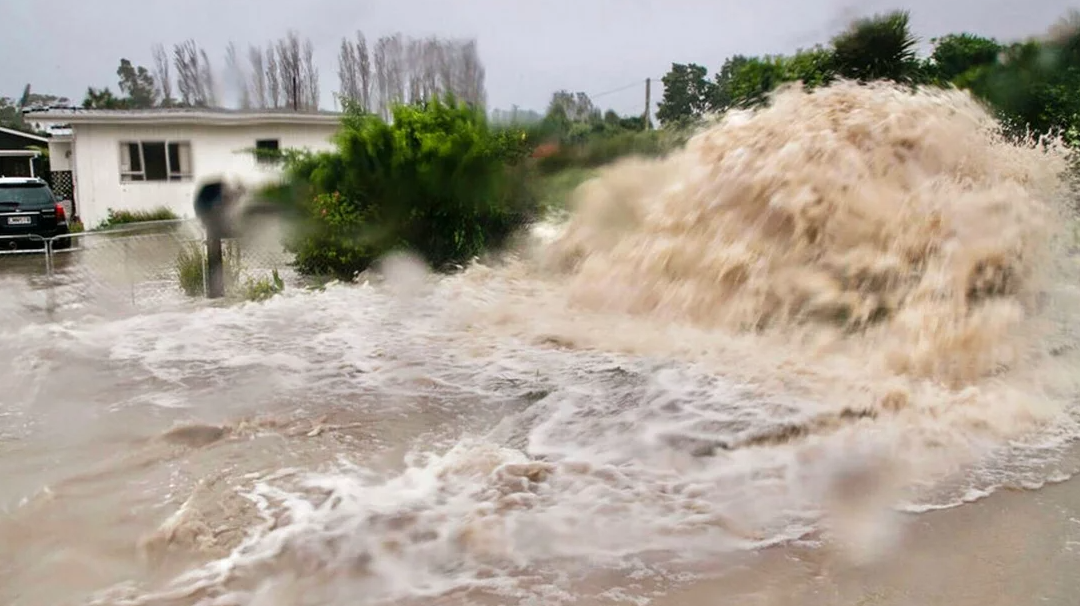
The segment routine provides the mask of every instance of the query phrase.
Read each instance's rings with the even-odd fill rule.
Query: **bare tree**
[[[205,50],[199,50],[200,62],[198,71],[204,96],[206,106],[213,107],[217,105],[216,89],[212,66]]]
[[[177,72],[177,82],[181,101],[184,105],[205,107],[216,105],[215,83],[212,67],[205,50],[200,49],[192,39],[174,46],[173,52],[174,66]]]
[[[202,98],[201,83],[199,76],[199,67],[198,50],[193,39],[174,45],[173,53],[174,65],[176,69],[179,98],[180,102],[185,105],[199,105]]]
[[[304,99],[304,86],[302,68],[301,43],[295,31],[290,30],[285,37],[278,40],[276,44],[279,78],[283,93],[284,106],[297,110],[305,106]]]
[[[313,111],[317,111],[319,107],[320,96],[319,81],[319,73],[314,61],[314,53],[313,44],[310,39],[305,39],[303,47],[303,53],[301,67],[301,91],[303,95],[301,99],[306,109]]]
[[[280,107],[283,96],[279,76],[279,67],[275,48],[273,43],[269,43],[266,52],[266,66],[265,71],[267,83],[267,96],[268,106],[274,108]]]
[[[338,59],[339,95],[344,98],[354,102],[362,103],[360,89],[358,59],[356,53],[356,47],[346,38],[342,38]]]
[[[415,39],[409,39],[405,47],[405,66],[408,94],[408,101],[412,104],[421,103],[424,99],[424,92],[422,89],[422,76],[424,60],[422,52],[422,41]]]
[[[389,119],[389,111],[392,104],[390,97],[390,89],[387,62],[387,49],[389,38],[380,36],[375,45],[374,52],[374,66],[375,94],[377,102],[373,103],[373,110],[377,109],[377,113],[384,119]]]
[[[358,31],[357,36],[356,51],[357,67],[359,72],[360,100],[362,106],[365,111],[372,111],[372,82],[371,63],[366,40],[363,34]]]
[[[366,40],[362,32],[357,31],[355,44],[347,38],[342,39],[338,57],[338,71],[340,86],[339,94],[357,104],[363,111],[373,111],[373,104],[372,93],[373,81],[372,68]]]
[[[376,40],[370,54],[363,33],[358,31],[355,44],[346,38],[341,41],[338,56],[338,73],[341,96],[356,101],[364,109],[388,119],[395,104],[408,103],[421,103],[450,92],[459,100],[479,106],[486,104],[485,73],[475,40],[442,39],[431,37],[424,39],[407,38],[399,34],[381,37]]]
[[[470,104],[482,107],[486,104],[485,79],[485,71],[479,56],[478,47],[475,40],[469,40],[463,44],[461,51],[461,57],[463,76],[462,89],[458,92],[463,100]]]
[[[248,56],[250,71],[250,84],[249,88],[252,105],[259,108],[264,108],[268,106],[266,68],[264,62],[263,53],[261,48],[256,46],[249,46],[248,52]]]
[[[228,85],[237,96],[239,104],[241,109],[250,109],[252,105],[250,87],[245,69],[239,58],[236,45],[231,41],[226,48],[226,81]]]
[[[407,92],[407,86],[408,66],[406,56],[406,47],[401,33],[396,33],[390,39],[390,43],[388,47],[388,73],[390,77],[392,99],[394,103],[405,103]]]
[[[157,86],[157,90],[161,105],[166,107],[172,105],[173,101],[172,92],[172,82],[169,56],[163,45],[159,43],[154,45],[152,49],[153,61],[153,74],[155,82]]]

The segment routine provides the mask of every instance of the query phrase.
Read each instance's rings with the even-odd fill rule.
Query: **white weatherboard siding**
[[[50,140],[48,144],[50,171],[69,171],[73,170],[72,163],[72,144],[70,139],[66,139],[58,140]]]
[[[94,226],[107,217],[108,209],[125,210],[149,210],[164,206],[183,217],[192,217],[194,194],[204,179],[217,176],[251,185],[274,179],[280,172],[276,167],[258,164],[251,152],[257,140],[278,139],[280,149],[304,148],[314,150],[331,149],[330,138],[337,129],[337,123],[309,124],[269,124],[247,125],[197,124],[158,125],[150,124],[77,124],[75,129],[72,159],[76,181],[75,188],[80,218],[87,227]],[[190,145],[191,178],[180,181],[121,181],[121,142],[181,142]]]

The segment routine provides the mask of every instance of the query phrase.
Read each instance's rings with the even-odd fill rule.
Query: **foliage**
[[[916,53],[917,40],[910,31],[910,17],[906,11],[895,11],[886,14],[858,20],[851,25],[849,29],[832,40],[832,70],[837,76],[866,82],[883,79],[904,83],[919,82],[922,72]]]
[[[273,269],[271,277],[262,276],[257,279],[248,277],[245,283],[241,293],[242,298],[249,301],[264,301],[284,291],[285,285],[277,269]]]
[[[1015,133],[1080,133],[1080,39],[1080,12],[1074,11],[1059,21],[1045,37],[1006,44],[968,32],[933,38],[933,50],[929,57],[916,56],[917,39],[911,32],[908,12],[895,11],[857,20],[825,46],[819,46],[787,56],[730,56],[721,66],[712,83],[705,85],[704,67],[675,63],[665,78],[665,96],[658,108],[665,127],[694,125],[705,112],[722,112],[731,108],[750,107],[767,102],[771,91],[785,82],[800,81],[809,89],[828,84],[838,78],[868,81],[883,79],[911,85],[955,86],[967,90],[988,104]],[[707,101],[702,101],[701,90],[710,90]]]
[[[18,98],[0,97],[0,127],[32,133],[34,129],[24,121],[23,111],[45,109],[57,105],[70,105],[70,100],[65,97],[56,95],[36,93],[31,90],[31,85],[27,84]]]
[[[127,109],[140,109],[156,107],[159,99],[158,87],[153,76],[146,67],[133,65],[129,59],[122,58],[116,72],[119,79],[118,84],[120,92],[125,96],[116,96],[109,87],[96,88],[88,87],[81,105],[86,109],[104,109],[108,110]]]
[[[81,105],[85,109],[104,109],[113,110],[130,108],[130,100],[125,98],[116,97],[112,91],[107,87],[100,89],[96,89],[93,87],[88,87]]]
[[[1075,92],[1080,89],[1080,33],[1075,29],[1059,38],[1044,41],[1032,40],[1012,44],[1005,48],[995,63],[981,70],[966,75],[968,79],[967,85],[976,95],[990,103],[1007,123],[1020,133],[1029,129],[1038,132],[1063,132],[1078,124],[1080,117],[1080,99]]]
[[[119,88],[127,97],[131,108],[146,108],[153,107],[156,103],[157,94],[153,77],[145,67],[133,65],[128,59],[122,58],[116,73],[119,78]]]
[[[546,214],[564,209],[571,194],[578,186],[597,175],[598,171],[592,168],[585,168],[571,167],[540,178],[538,185],[539,191],[538,195],[540,206]]]
[[[178,215],[173,211],[166,207],[158,207],[147,210],[117,210],[111,208],[107,210],[107,217],[99,223],[95,229],[102,230],[116,227],[122,225],[128,224],[161,221],[170,221],[179,219]]]
[[[729,88],[733,107],[744,107],[762,104],[767,100],[768,93],[787,80],[786,76],[788,72],[785,65],[785,58],[780,56],[766,56],[761,58],[755,57],[746,60],[735,72],[729,84]]]
[[[970,79],[972,70],[978,70],[995,63],[1003,49],[1002,45],[995,40],[967,33],[951,34],[930,40],[935,46],[930,58],[935,68],[934,78],[939,82],[951,82],[963,78]]]
[[[672,131],[653,130],[647,131],[614,130],[597,132],[589,136],[569,141],[561,145],[553,152],[537,160],[537,167],[543,175],[570,168],[594,168],[613,161],[619,158],[632,155],[653,157],[662,155],[671,149],[677,143]]]
[[[296,253],[299,271],[350,278],[384,254],[399,249],[412,249],[438,269],[462,263],[490,248],[500,246],[514,230],[535,216],[535,202],[522,181],[528,176],[516,158],[521,156],[509,135],[489,129],[481,110],[450,100],[394,107],[392,124],[376,116],[353,109],[346,113],[332,152],[299,154],[287,159],[288,172],[294,183],[303,184],[310,195],[301,196],[300,213],[304,221],[287,246]]]
[[[662,125],[685,123],[699,118],[712,107],[715,95],[714,84],[707,79],[707,68],[694,64],[682,64],[674,63],[672,68],[662,79],[664,94],[657,110],[657,118]]]

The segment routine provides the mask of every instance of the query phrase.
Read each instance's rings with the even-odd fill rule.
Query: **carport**
[[[0,150],[0,177],[35,177],[34,160],[40,156],[40,151],[34,150]]]

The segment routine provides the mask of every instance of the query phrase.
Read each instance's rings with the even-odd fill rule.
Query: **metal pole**
[[[130,264],[130,244],[128,239],[126,236],[124,239],[125,263],[125,276],[128,282],[132,306],[135,306],[136,302],[135,291],[135,282],[132,278]]]
[[[54,272],[52,254],[52,246],[53,242],[50,238],[45,244],[47,282],[46,287],[46,310],[51,314],[55,309],[55,291]]]

